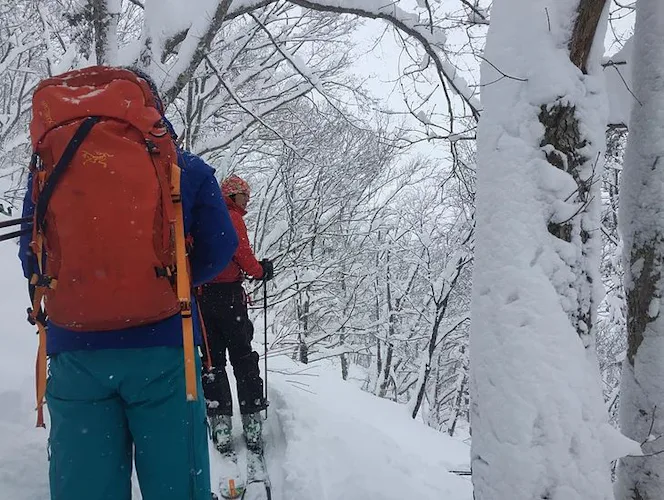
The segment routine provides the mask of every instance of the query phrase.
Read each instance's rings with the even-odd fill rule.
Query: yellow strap
[[[45,427],[43,409],[46,390],[47,368],[46,343],[46,329],[39,319],[37,321],[37,316],[41,310],[42,302],[45,292],[44,287],[36,287],[33,303],[32,316],[35,320],[38,328],[39,342],[35,367],[36,395],[37,427]]]
[[[39,344],[35,368],[36,372],[36,403],[37,419],[36,426],[44,428],[45,426],[43,407],[45,403],[47,372],[46,339],[46,329],[42,323],[38,322]]]
[[[192,312],[190,279],[188,274],[183,213],[181,199],[181,191],[180,187],[181,173],[180,167],[173,163],[171,171],[171,194],[175,209],[175,240],[176,262],[176,289],[181,309],[183,332],[183,343],[185,363],[185,373],[186,397],[188,401],[197,401],[197,382],[195,358],[194,338]]]
[[[37,325],[39,341],[35,367],[36,401],[36,405],[37,417],[36,426],[45,428],[44,413],[43,409],[45,401],[47,374],[46,331],[46,326],[41,321],[37,319],[41,311],[46,312],[45,304],[42,310],[42,302],[47,289],[41,286],[36,286],[34,295],[31,314]],[[36,224],[36,210],[33,219],[33,223],[35,230],[34,246],[33,249],[36,255],[40,275],[43,276],[44,271],[43,254],[44,241],[43,234]],[[46,173],[43,171],[38,174],[39,190],[41,193],[45,180]],[[54,289],[57,285],[57,280],[53,280],[50,287]],[[34,281],[38,276],[33,276],[30,282],[34,285]]]
[[[43,262],[43,237],[41,231],[38,230],[35,241],[36,248],[35,251],[37,257],[37,261],[40,274],[43,274],[44,269]],[[36,221],[32,222],[36,224]]]

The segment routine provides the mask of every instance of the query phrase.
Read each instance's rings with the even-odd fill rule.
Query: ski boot
[[[232,449],[232,417],[228,415],[215,415],[210,417],[210,423],[213,441],[216,448],[222,454],[230,452]]]
[[[245,441],[248,449],[255,452],[261,452],[263,448],[262,429],[262,418],[259,411],[255,413],[247,414],[242,414],[242,419]]]

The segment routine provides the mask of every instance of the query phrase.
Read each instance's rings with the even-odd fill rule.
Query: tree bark
[[[550,220],[548,227],[550,233],[563,241],[580,245],[582,255],[587,256],[593,253],[593,248],[600,236],[593,226],[584,220],[584,216],[594,201],[590,189],[597,180],[597,165],[599,158],[588,158],[583,151],[589,143],[580,130],[576,107],[562,101],[540,106],[539,122],[544,126],[545,130],[540,146],[547,149],[546,157],[551,165],[571,175],[577,186],[573,199],[582,208],[569,220]],[[569,44],[571,62],[585,74],[587,73],[587,63],[596,31],[606,0],[582,0],[579,4],[577,17]],[[593,344],[591,336],[594,327],[597,305],[593,291],[597,263],[584,258],[578,271],[575,286],[583,293],[579,295],[592,297],[590,301],[580,301],[567,311],[572,323],[587,347]],[[585,171],[590,161],[596,162],[589,177]],[[560,289],[561,296],[565,294],[565,289]],[[567,282],[561,287],[568,287]]]

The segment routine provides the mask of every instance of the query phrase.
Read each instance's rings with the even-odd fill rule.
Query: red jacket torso
[[[244,278],[244,273],[255,278],[261,278],[264,270],[255,256],[250,245],[246,226],[243,218],[246,212],[231,199],[227,197],[225,199],[233,225],[238,236],[239,242],[237,249],[231,261],[223,271],[211,281],[215,283],[243,282]]]

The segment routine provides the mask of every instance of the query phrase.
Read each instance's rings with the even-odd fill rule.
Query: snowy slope
[[[17,245],[13,242],[0,242],[0,336],[2,343],[0,350],[0,499],[39,500],[48,498],[46,447],[46,432],[35,428],[34,397],[34,362],[36,351],[37,339],[33,329],[25,319],[29,303],[26,284],[21,272],[17,254]],[[1,215],[0,220],[7,220]]]
[[[271,375],[272,384],[270,398],[272,402],[267,431],[269,443],[266,450],[275,484],[276,498],[286,499],[355,500],[367,499],[400,500],[408,498],[463,500],[472,498],[470,481],[448,473],[449,469],[468,469],[468,446],[409,419],[406,408],[370,395],[340,380],[337,375],[327,374],[321,369],[303,367],[283,358],[273,360],[272,369],[284,372]]]
[[[273,500],[403,500],[408,498],[439,500],[472,500],[472,488],[469,480],[449,473],[449,469],[468,469],[469,451],[468,446],[411,420],[403,407],[367,394],[320,367],[308,367],[296,364],[284,357],[270,358],[270,407],[266,429],[266,454],[273,486]],[[34,428],[33,395],[33,368],[36,339],[31,326],[24,320],[27,292],[16,255],[16,244],[0,242],[0,281],[2,293],[0,304],[3,343],[0,349],[0,499],[25,500],[48,500],[46,445],[47,431]]]

